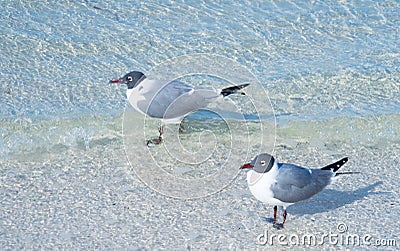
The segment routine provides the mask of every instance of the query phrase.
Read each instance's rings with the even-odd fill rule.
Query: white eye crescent
[[[128,76],[127,79],[128,81],[132,81],[134,79],[130,76]]]
[[[261,162],[260,160],[260,164],[263,166],[265,166],[266,163],[263,159]]]

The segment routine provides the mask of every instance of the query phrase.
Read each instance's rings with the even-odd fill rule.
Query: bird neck
[[[126,94],[128,101],[129,99],[129,98],[133,91],[133,89],[127,89]]]
[[[271,169],[268,172],[264,173],[259,173],[253,170],[250,170],[247,174],[247,181],[250,187],[258,184],[262,184],[266,182],[268,183],[272,183],[272,182],[275,178],[278,172],[278,167],[276,162],[275,162]]]

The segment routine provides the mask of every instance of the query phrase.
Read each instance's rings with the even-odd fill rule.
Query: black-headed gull
[[[119,84],[125,84],[128,86],[127,93],[127,97],[130,104],[138,111],[143,114],[153,118],[157,118],[162,120],[162,124],[159,130],[159,138],[148,141],[147,144],[151,143],[158,144],[162,142],[163,124],[180,123],[185,116],[195,111],[206,107],[210,104],[217,101],[221,98],[225,97],[231,94],[239,94],[246,95],[241,90],[250,84],[244,84],[230,87],[220,90],[210,87],[193,86],[176,80],[172,81],[165,81],[157,79],[149,79],[141,72],[137,71],[133,71],[120,78],[111,80],[110,83]]]
[[[331,183],[334,178],[341,174],[351,174],[359,172],[337,172],[337,170],[347,162],[349,158],[344,158],[334,163],[322,168],[307,168],[292,164],[282,163],[278,163],[273,156],[267,153],[257,155],[250,163],[242,165],[240,169],[247,169],[247,181],[250,190],[254,197],[260,201],[274,206],[274,216],[273,220],[274,226],[280,228],[285,223],[287,214],[286,207],[300,201],[307,199],[320,192]],[[276,222],[277,206],[284,208],[283,220],[280,224]]]

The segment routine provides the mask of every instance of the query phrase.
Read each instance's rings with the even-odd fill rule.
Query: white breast
[[[144,93],[144,91],[146,91],[142,86],[138,86],[132,89],[127,89],[126,93],[128,101],[132,106],[136,110],[140,112],[141,114],[146,115],[145,112],[138,108],[138,102],[141,101],[145,100]]]
[[[275,182],[275,178],[278,172],[277,164],[274,164],[270,171],[266,173],[258,173],[253,170],[248,171],[247,176],[247,181],[251,192],[256,199],[260,201],[272,205],[287,206],[293,203],[286,203],[274,198],[274,194],[270,188],[273,183]]]

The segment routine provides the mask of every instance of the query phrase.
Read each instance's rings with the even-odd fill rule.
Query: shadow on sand
[[[366,187],[355,190],[349,191],[341,191],[329,189],[325,189],[320,193],[313,197],[307,200],[300,202],[288,207],[288,212],[289,214],[301,216],[306,215],[310,215],[318,213],[330,211],[337,208],[342,207],[346,205],[354,203],[356,201],[360,201],[368,196],[378,194],[387,194],[387,192],[374,192],[374,188],[384,183],[380,181]]]

